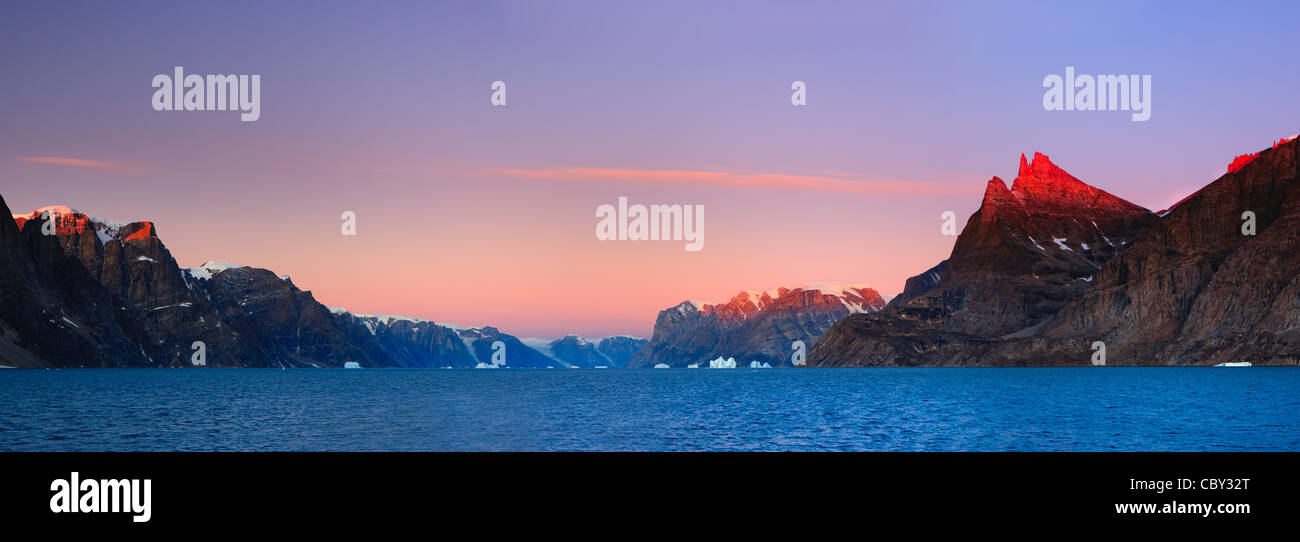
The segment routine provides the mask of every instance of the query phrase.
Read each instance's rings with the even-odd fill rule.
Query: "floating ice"
[[[733,358],[725,358],[720,357],[709,362],[709,368],[729,368],[733,369],[737,367],[737,361]]]

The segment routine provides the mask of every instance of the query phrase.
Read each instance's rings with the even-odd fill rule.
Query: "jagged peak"
[[[1227,169],[1227,173],[1235,173],[1256,159],[1260,152],[1243,154],[1236,157],[1231,161]],[[1300,137],[1300,134],[1282,138],[1273,143],[1271,149],[1275,150],[1282,145]]]
[[[56,233],[63,235],[76,235],[91,230],[99,237],[100,241],[106,243],[117,238],[123,241],[144,240],[157,237],[155,225],[150,221],[137,221],[126,223],[113,221],[98,217],[88,215],[74,208],[64,205],[48,205],[27,214],[10,214],[21,230],[27,221],[41,220],[48,214],[56,219]]]
[[[992,203],[1009,199],[1013,197],[1005,182],[1000,177],[994,176],[987,183],[981,206],[986,206]]]
[[[1048,156],[1035,151],[1032,160],[1027,162],[1022,153],[1019,172],[1011,187],[1011,193],[1018,194],[1032,190],[1043,185],[1067,185],[1069,189],[1078,191],[1083,190],[1096,189],[1080,181],[1053,163]]]

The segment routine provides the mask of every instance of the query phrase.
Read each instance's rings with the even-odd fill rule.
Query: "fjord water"
[[[728,450],[1133,451],[1156,450],[1187,451],[1300,450],[1300,369],[1255,367],[1251,368],[968,368],[660,370],[190,370],[140,369],[0,370],[0,451],[293,450],[314,451],[602,450],[661,451]]]

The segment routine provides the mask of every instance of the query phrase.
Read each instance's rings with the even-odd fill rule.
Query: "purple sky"
[[[1216,4],[1159,2],[760,3],[744,2],[175,3],[9,3],[0,9],[0,70],[6,92],[0,104],[0,192],[16,213],[56,203],[115,220],[149,219],[183,266],[221,259],[287,273],[324,303],[363,312],[399,313],[466,325],[490,323],[519,336],[649,334],[656,312],[687,298],[724,301],[738,291],[829,279],[867,283],[887,294],[948,254],[953,238],[939,235],[939,214],[950,209],[964,222],[989,176],[1014,177],[1020,154],[1039,151],[1084,181],[1157,211],[1218,177],[1232,158],[1300,131],[1299,74],[1294,54],[1300,9],[1293,3]],[[594,209],[621,196],[640,203],[703,204],[707,209],[705,250],[686,254],[679,243],[602,243],[594,239]],[[189,73],[261,74],[262,119],[245,124],[232,112],[154,112],[150,79],[179,65]],[[1042,109],[1043,77],[1068,67],[1090,74],[1151,74],[1153,113],[1148,122],[1130,122],[1128,112],[1049,112]],[[339,214],[346,209],[358,213],[358,237],[339,236]],[[99,168],[24,161],[32,156],[104,161]],[[507,82],[509,106],[491,107],[489,84]],[[808,83],[808,106],[790,105],[790,83]],[[681,181],[701,172],[722,175],[730,184]],[[832,181],[863,182],[862,191],[827,190]],[[575,175],[582,167],[618,173]]]

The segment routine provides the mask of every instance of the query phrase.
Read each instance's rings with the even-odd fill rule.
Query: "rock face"
[[[632,355],[648,342],[644,339],[627,336],[614,336],[591,340],[572,334],[539,346],[538,350],[568,366],[582,368],[620,368],[625,366]]]
[[[342,309],[332,308],[335,317],[349,334],[352,341],[368,352],[370,358],[391,359],[394,366],[419,368],[434,367],[471,368],[478,363],[456,329],[427,320],[398,316],[363,314],[352,314]]]
[[[290,280],[263,269],[211,262],[197,268],[180,268],[150,222],[116,223],[94,218],[67,207],[47,207],[25,215],[11,215],[0,198],[0,251],[6,264],[0,267],[0,365],[31,367],[191,367],[196,343],[201,343],[207,367],[341,367],[349,361],[364,367],[473,367],[492,358],[491,344],[500,339],[506,346],[506,367],[558,367],[566,364],[526,346],[516,338],[491,327],[461,329],[407,317],[357,314],[326,308]],[[619,339],[607,344],[609,355],[623,361],[638,345]],[[615,363],[592,347],[591,359],[607,366]]]
[[[555,368],[564,367],[563,363],[530,347],[514,336],[502,333],[499,329],[491,326],[473,328],[459,329],[458,334],[474,357],[477,364],[494,364],[494,354],[502,350],[493,348],[498,341],[504,345],[505,359],[504,367],[517,368]]]
[[[382,367],[395,365],[393,358],[374,355],[360,347],[326,307],[317,302],[310,292],[300,290],[289,281],[279,277],[269,270],[234,266],[211,273],[210,278],[195,277],[193,272],[188,273],[195,292],[207,299],[220,320],[222,327],[232,329],[240,347],[261,352],[255,366],[288,367],[341,367],[348,361],[358,362],[362,367]]]
[[[649,341],[642,338],[627,336],[610,336],[595,341],[597,351],[610,361],[610,367],[625,367],[633,355],[646,345]]]
[[[1148,211],[1082,182],[1055,165],[1044,155],[1035,153],[1032,163],[1021,156],[1019,174],[1009,190],[997,176],[988,182],[983,200],[958,238],[936,285],[924,293],[895,302],[887,312],[847,317],[828,332],[809,357],[810,366],[900,365],[980,363],[991,345],[1003,337],[1029,333],[1089,286],[1099,268],[1135,241],[1157,217]]]
[[[885,307],[884,299],[873,289],[858,285],[812,284],[790,288],[783,287],[762,292],[748,291],[740,293],[723,305],[689,300],[659,313],[650,342],[629,359],[627,367],[651,367],[661,364],[679,368],[699,363],[706,367],[709,361],[719,357],[734,358],[747,367],[752,360],[776,366],[791,366],[792,342],[803,341],[808,349],[837,321],[851,314],[879,311]]]
[[[901,365],[1090,365],[1098,340],[1105,345],[1107,365],[1204,365],[1243,360],[1258,364],[1296,364],[1300,353],[1300,188],[1297,184],[1297,140],[1288,138],[1244,160],[1235,160],[1231,171],[1156,218],[1113,199],[1078,189],[1069,192],[1036,188],[1004,193],[992,184],[979,211],[958,240],[947,272],[932,291],[883,313],[847,318],[827,333],[809,358],[811,366]],[[1017,239],[1037,231],[1066,239],[1048,246],[1034,239],[1035,259]],[[1017,200],[1032,217],[1009,221],[989,220],[1017,207],[1011,200]],[[1254,213],[1256,235],[1243,234],[1246,211]],[[986,223],[999,235],[985,235]],[[998,290],[998,281],[1013,288]]]
[[[551,356],[571,366],[584,368],[609,367],[612,363],[601,353],[597,350],[596,345],[576,335],[568,335],[563,338],[551,342],[546,346]]]
[[[0,195],[0,283],[0,364],[23,367],[78,366],[94,367],[145,366],[152,363],[138,345],[143,332],[138,313],[130,310],[123,300],[114,297],[91,276],[76,258],[64,254],[58,236],[42,234],[52,213],[42,218],[22,217],[16,221]]]
[[[933,267],[918,275],[908,278],[905,283],[904,291],[889,301],[887,308],[897,307],[905,304],[909,301],[925,294],[937,286],[947,266],[948,260],[944,260]]]
[[[1089,363],[1094,340],[1106,344],[1107,364],[1205,365],[1232,361],[1292,365],[1300,363],[1300,183],[1297,179],[1298,139],[1289,137],[1262,151],[1171,209],[1131,247],[1100,270],[1090,288],[1051,318],[1035,336],[999,346],[991,352],[993,360],[1023,359],[1033,363]],[[1246,211],[1255,214],[1255,235],[1244,234]]]

